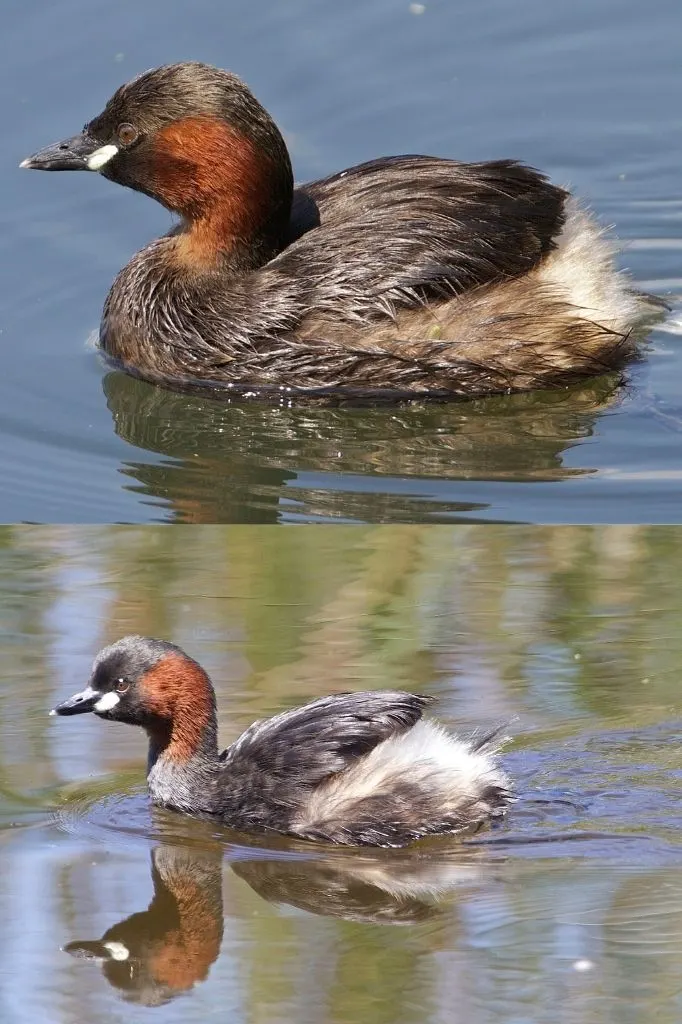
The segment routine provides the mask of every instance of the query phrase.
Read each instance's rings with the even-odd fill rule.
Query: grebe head
[[[101,114],[90,121],[79,135],[45,148],[23,161],[21,167],[44,170],[93,170],[116,182],[149,195],[182,217],[189,228],[202,224],[189,246],[195,259],[205,259],[224,251],[245,250],[242,263],[259,265],[283,247],[290,216],[294,180],[286,145],[274,121],[237,76],[202,63],[184,62],[146,72],[117,90]]]
[[[171,756],[181,761],[187,760],[215,738],[215,696],[210,680],[202,667],[176,646],[165,641],[137,636],[127,636],[102,650],[95,659],[87,687],[55,707],[51,714],[65,716],[91,712],[102,718],[141,726],[148,732],[157,756],[172,744]]]

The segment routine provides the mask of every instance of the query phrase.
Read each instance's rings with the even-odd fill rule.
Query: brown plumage
[[[615,270],[613,247],[567,194],[536,171],[511,160],[471,164],[424,156],[399,156],[372,161],[294,190],[290,159],[276,124],[236,76],[202,64],[186,63],[157,68],[122,87],[79,137],[45,149],[23,163],[38,169],[95,169],[115,181],[151,195],[182,217],[178,227],[137,254],[116,278],[105,304],[100,337],[105,354],[129,371],[159,383],[265,394],[284,389],[296,395],[466,396],[560,386],[618,367],[635,352],[635,330],[655,315],[655,308]]]
[[[53,713],[66,716],[90,711],[103,718],[141,726],[149,736],[148,785],[154,803],[187,813],[212,818],[244,831],[274,831],[309,839],[354,846],[403,846],[424,836],[471,832],[503,816],[511,798],[510,785],[495,757],[501,742],[498,732],[461,741],[434,723],[421,721],[427,697],[396,691],[350,693],[328,696],[254,724],[220,755],[218,751],[214,691],[206,672],[174,644],[130,635],[106,648],[96,657],[88,688],[59,705]]]

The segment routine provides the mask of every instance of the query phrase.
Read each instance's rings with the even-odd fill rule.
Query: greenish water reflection
[[[502,1021],[679,1019],[679,949],[682,942],[682,816],[680,805],[682,530],[675,528],[401,527],[280,530],[244,527],[3,528],[0,532],[0,920],[0,980],[6,1020],[27,1021],[130,1020],[129,1000],[148,1005],[159,1022],[222,1017],[238,1021]],[[466,729],[512,718],[515,740],[504,759],[520,796],[504,826],[466,846],[435,844],[396,856],[320,849],[279,841],[258,841],[149,809],[143,789],[144,739],[133,730],[79,717],[66,723],[46,717],[56,700],[85,681],[92,656],[102,644],[129,631],[164,635],[182,644],[208,668],[217,686],[222,738],[226,743],[250,721],[330,690],[401,686],[439,696],[438,715]]]

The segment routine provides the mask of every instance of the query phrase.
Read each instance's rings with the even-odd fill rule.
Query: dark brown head
[[[244,250],[244,262],[258,265],[276,253],[284,244],[291,210],[293,179],[287,147],[274,121],[237,76],[205,64],[186,62],[150,70],[118,89],[101,113],[87,124],[80,135],[47,147],[22,162],[23,167],[46,170],[96,170],[111,180],[150,195],[171,210],[180,214],[190,229],[201,226],[189,245],[194,259],[208,259],[223,251]]]
[[[101,718],[140,726],[146,730],[157,753],[165,749],[176,761],[188,761],[197,753],[213,753],[216,740],[215,695],[209,678],[201,667],[178,647],[165,641],[137,636],[127,636],[102,650],[96,657],[87,687],[57,706],[50,714],[65,716],[91,712]]]

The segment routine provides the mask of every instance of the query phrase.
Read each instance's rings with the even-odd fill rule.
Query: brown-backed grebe
[[[420,720],[428,697],[393,691],[350,693],[328,696],[254,724],[221,754],[218,749],[215,693],[205,670],[176,645],[159,640],[129,635],[99,652],[87,688],[56,707],[51,714],[68,715],[91,712],[102,718],[142,726],[149,736],[148,785],[153,803],[187,813],[214,817],[240,830],[271,830],[304,838],[346,845],[399,847],[426,836],[474,830],[502,816],[511,799],[510,783],[496,762],[497,733],[462,740],[448,734],[441,726]]]
[[[177,227],[136,254],[115,280],[104,307],[99,339],[106,355],[131,373],[168,386],[205,385],[235,393],[247,389],[315,393],[466,396],[560,386],[616,368],[635,352],[634,330],[652,318],[652,306],[615,267],[613,246],[570,196],[537,171],[509,159],[471,164],[425,156],[398,156],[371,161],[295,189],[287,146],[273,120],[237,76],[201,63],[180,63],[149,71],[121,87],[79,136],[42,149],[21,166],[46,170],[92,170],[153,197],[181,217]]]

